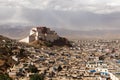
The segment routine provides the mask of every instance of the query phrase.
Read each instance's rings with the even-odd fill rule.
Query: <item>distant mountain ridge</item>
[[[78,39],[85,38],[89,39],[93,38],[102,39],[100,38],[104,39],[102,38],[107,39],[114,39],[119,38],[120,40],[120,30],[91,30],[87,31],[77,30],[56,30],[59,34],[65,36],[71,39]],[[60,32],[61,33],[59,33],[59,32]]]
[[[30,30],[30,28],[29,27],[21,25],[17,25],[9,24],[11,25],[7,24],[5,25],[0,25],[0,33],[1,35],[5,35],[5,36],[15,39],[13,38],[18,39],[20,39],[24,37],[29,33],[26,32]]]
[[[75,39],[88,38],[120,38],[120,30],[91,30],[87,31],[79,30],[72,30],[60,28],[54,28],[54,29],[59,35],[64,36],[71,39]],[[11,24],[7,24],[5,25],[0,25],[0,34],[1,34],[14,39],[21,39],[25,37],[29,34],[29,30],[33,27],[35,26],[18,25]]]

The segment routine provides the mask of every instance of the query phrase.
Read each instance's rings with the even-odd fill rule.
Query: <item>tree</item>
[[[44,75],[43,74],[39,75],[41,74],[35,74],[31,76],[30,79],[31,80],[44,80]]]
[[[0,74],[0,80],[12,80],[12,78],[10,78],[8,74]]]
[[[45,46],[50,47],[52,47],[53,46],[51,42],[44,42]]]
[[[58,68],[58,72],[62,70],[62,68],[59,64]]]
[[[104,60],[105,58],[105,56],[103,55],[99,57],[99,60]]]
[[[29,71],[32,73],[37,73],[38,71],[37,67],[34,65],[29,65]]]

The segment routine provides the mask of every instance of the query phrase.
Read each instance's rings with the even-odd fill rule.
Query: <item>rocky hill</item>
[[[67,38],[60,37],[60,38],[56,40],[53,42],[46,41],[42,40],[37,40],[30,43],[30,45],[32,45],[36,47],[43,47],[41,46],[48,47],[63,47],[64,46],[69,47],[73,46],[69,43],[71,42],[66,39]]]
[[[31,45],[28,44],[24,43],[15,41],[17,40],[10,39],[1,35],[0,36],[0,73],[6,73],[6,70],[11,67],[15,65],[14,64],[18,63],[17,62],[14,58],[13,60],[13,56],[17,56],[15,57],[18,58],[19,60],[23,60],[21,59],[25,60],[29,54],[30,53],[23,48],[26,47],[31,47]],[[71,46],[70,42],[65,38],[61,37],[57,37],[59,38],[51,42],[46,40],[41,39],[30,42],[30,44],[32,44],[33,47],[34,44],[35,48],[37,46],[41,47],[40,46],[52,47],[53,46]]]
[[[29,43],[34,45],[41,46],[45,46],[49,47],[56,46],[71,46],[70,42],[68,42],[70,41],[65,38],[61,37],[54,31],[49,28],[45,27],[34,27],[36,28],[32,28],[30,31],[30,34],[25,38],[19,41],[22,42]]]

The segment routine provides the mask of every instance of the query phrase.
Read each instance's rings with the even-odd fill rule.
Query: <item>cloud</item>
[[[120,1],[118,0],[0,0],[0,24],[13,23],[29,24],[32,25],[32,24],[39,25],[53,26],[54,27],[70,29],[81,30],[101,29],[119,29],[120,22],[119,24],[120,18]]]
[[[19,8],[19,7],[26,8],[35,9],[46,10],[44,9],[55,10],[70,11],[82,11],[80,10],[89,11],[95,13],[103,14],[107,13],[116,12],[120,11],[120,1],[118,0],[0,0],[0,6],[3,7],[11,7],[16,8],[14,7]]]
[[[61,28],[71,29],[78,30],[85,30],[100,29],[119,29],[120,22],[119,24],[120,18],[120,13],[116,13],[106,14],[102,15],[104,14],[95,14],[91,12],[75,11],[74,12],[70,11],[64,11],[46,10],[48,11],[44,10],[38,10],[32,9],[34,10],[29,9],[25,9],[23,10],[23,14],[22,16],[28,21],[35,24],[42,25],[51,26]]]

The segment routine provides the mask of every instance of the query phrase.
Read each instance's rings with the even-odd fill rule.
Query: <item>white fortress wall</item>
[[[32,28],[30,31],[30,35],[34,34],[36,30],[37,33],[37,28]]]
[[[25,38],[19,41],[22,42],[29,43],[29,36]]]

